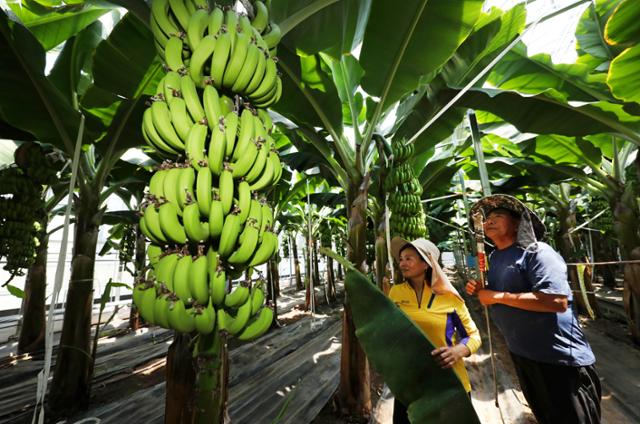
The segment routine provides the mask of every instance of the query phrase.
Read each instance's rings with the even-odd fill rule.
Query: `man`
[[[539,218],[516,198],[504,194],[484,197],[473,206],[471,213],[482,213],[485,217],[484,233],[493,242],[496,249],[490,254],[486,288],[482,289],[476,281],[469,281],[465,290],[471,295],[476,294],[483,305],[490,305],[492,319],[504,336],[515,366],[522,390],[538,422],[542,424],[600,423],[600,382],[594,366],[595,358],[572,310],[572,294],[567,279],[566,265],[562,257],[547,244],[536,240],[543,238],[545,228]]]

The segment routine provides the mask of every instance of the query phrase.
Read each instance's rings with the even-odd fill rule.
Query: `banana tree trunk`
[[[217,332],[205,337],[197,343],[200,349],[194,361],[193,356],[191,335],[176,332],[174,340],[169,348],[167,356],[166,375],[165,424],[222,424],[227,418],[228,382],[228,351],[226,339]]]
[[[616,261],[619,259],[611,242],[614,236],[612,235],[602,234],[598,232],[592,232],[593,245],[594,251],[594,262],[605,262]],[[617,265],[599,265],[594,267],[594,271],[596,275],[601,277],[604,285],[612,289],[617,286],[616,279],[615,280],[616,275]]]
[[[384,280],[386,275],[387,259],[387,253],[386,236],[384,218],[378,220],[375,243],[375,267],[376,283],[382,291],[384,288]]]
[[[314,287],[319,287],[321,284],[319,268],[318,247],[317,243],[317,239],[314,239],[313,242],[313,249],[312,249],[314,273],[313,277],[314,281]]]
[[[48,237],[46,234],[41,241],[41,243],[36,252],[36,258],[34,263],[29,269],[26,278],[24,291],[25,295],[22,308],[23,314],[17,350],[19,354],[29,353],[33,355],[44,350],[45,345],[44,341],[46,322],[45,316],[46,278],[48,246]],[[47,228],[47,215],[45,214],[42,222],[43,228]]]
[[[640,242],[639,229],[640,215],[635,191],[632,184],[628,184],[622,196],[614,201],[613,207],[614,213],[614,228],[620,244],[621,255],[623,260],[640,260]],[[623,300],[631,337],[636,344],[640,344],[640,264],[626,264],[624,268],[624,285]]]
[[[343,412],[353,416],[368,417],[371,412],[370,378],[368,360],[355,334],[355,327],[348,296],[345,294],[342,328],[342,342],[339,395],[340,405]],[[365,249],[366,244],[368,177],[362,181],[353,182],[347,195],[348,227],[347,259],[362,273],[367,274],[366,255]]]
[[[327,284],[328,296],[330,301],[335,301],[336,297],[335,279],[334,268],[334,262],[332,257],[326,257],[327,269]]]
[[[571,211],[569,207],[557,204],[559,212],[560,231],[556,238],[556,244],[566,262],[577,262],[582,260],[575,253],[576,249],[575,245],[576,241],[570,230],[576,226],[577,222],[575,212]],[[577,266],[568,266],[567,271],[569,282],[574,294],[573,299],[578,307],[579,313],[584,315],[588,314],[589,309],[583,296],[580,286],[579,272]],[[591,279],[583,278],[588,304],[596,316],[600,314]]]
[[[146,263],[146,242],[144,234],[141,231],[139,225],[135,224],[136,236],[134,265],[135,277],[140,276],[144,271]],[[141,322],[140,316],[137,308],[132,301],[131,305],[129,321],[129,325],[132,330],[136,330],[140,328]]]
[[[296,290],[301,290],[304,288],[300,270],[300,263],[298,255],[298,250],[297,245],[295,241],[295,237],[292,236],[291,243],[290,243],[293,255],[296,286]]]
[[[76,220],[70,279],[65,308],[63,325],[52,384],[48,400],[50,409],[53,414],[68,413],[87,406],[89,399],[89,393],[91,354],[90,350],[91,342],[90,334],[92,315],[94,269],[99,226],[103,212],[99,210],[99,190],[94,190],[89,186],[84,186],[75,202]]]

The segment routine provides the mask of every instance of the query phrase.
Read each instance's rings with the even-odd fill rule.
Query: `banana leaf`
[[[372,282],[360,272],[351,270],[346,273],[345,284],[356,328],[356,335],[369,360],[373,366],[382,376],[396,398],[408,407],[409,416],[411,423],[449,424],[480,423],[470,400],[461,382],[452,370],[441,368],[429,353],[435,348],[423,332]]]

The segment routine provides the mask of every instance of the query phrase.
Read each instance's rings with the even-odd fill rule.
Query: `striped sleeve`
[[[456,311],[466,334],[460,342],[465,344],[469,349],[472,354],[477,351],[481,344],[481,339],[478,328],[475,323],[471,317],[466,305],[463,301],[457,311]]]

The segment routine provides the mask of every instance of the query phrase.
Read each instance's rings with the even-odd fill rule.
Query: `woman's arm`
[[[468,309],[463,302],[455,311],[459,318],[463,328],[458,328],[457,333],[460,338],[460,342],[453,346],[446,346],[435,349],[430,353],[442,368],[451,368],[461,359],[469,356],[479,348],[481,344],[481,340],[479,332],[469,313]]]

